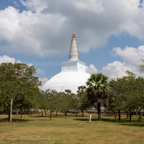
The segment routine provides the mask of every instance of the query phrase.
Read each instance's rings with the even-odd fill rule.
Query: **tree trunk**
[[[127,119],[128,117],[128,112],[126,111]]]
[[[10,111],[8,114],[8,121],[10,121]]]
[[[76,117],[77,115],[77,110],[76,112]]]
[[[56,115],[57,117],[57,113],[58,113],[56,110]]]
[[[17,116],[18,114],[18,109],[17,111]]]
[[[51,110],[50,113],[50,119],[51,121],[52,114]]]
[[[137,116],[137,111],[136,113],[136,118]]]
[[[116,114],[117,114],[114,110],[114,115],[116,120]]]
[[[130,117],[129,121],[131,122],[131,118],[132,114],[130,112],[129,114],[129,119]]]
[[[46,109],[44,107],[45,116],[46,118]]]
[[[21,117],[19,118],[22,118],[23,109],[22,111],[21,109]]]
[[[67,116],[67,111],[65,111],[65,116]]]
[[[98,120],[101,121],[101,103],[98,103]]]
[[[121,114],[120,109],[118,112],[119,116],[119,120],[121,120]]]
[[[82,116],[84,116],[84,110],[82,110]]]
[[[139,118],[139,122],[141,119],[141,113],[140,111]]]
[[[43,118],[43,110],[41,108],[42,116]]]
[[[12,121],[12,111],[13,99],[11,99],[10,110],[10,118],[9,122],[11,123]]]

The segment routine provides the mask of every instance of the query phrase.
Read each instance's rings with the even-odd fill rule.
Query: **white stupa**
[[[61,72],[54,76],[48,81],[46,83],[43,87],[43,90],[52,89],[57,91],[58,92],[63,92],[67,89],[70,89],[73,93],[77,93],[78,87],[78,86],[85,85],[86,85],[86,82],[90,76],[90,74],[86,73],[86,64],[80,61],[79,60],[79,54],[78,50],[76,37],[74,33],[72,37],[71,44],[69,54],[69,61],[63,62],[62,63],[62,67]]]

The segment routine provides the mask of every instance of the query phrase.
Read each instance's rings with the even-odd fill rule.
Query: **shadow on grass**
[[[66,117],[71,117],[75,118],[79,117],[83,118],[88,116],[81,116],[69,115],[65,116],[63,115],[59,115],[55,116],[57,115],[52,115],[52,118],[58,118],[63,117],[61,118]],[[42,117],[40,118],[50,117],[50,115],[44,116],[38,115],[34,115],[31,117]]]
[[[130,123],[129,119],[125,118],[126,119],[121,119],[120,121],[117,119],[102,118],[101,120],[102,122],[105,121],[103,122],[114,123],[119,125],[128,126],[135,126],[144,127],[144,121],[140,120],[142,121],[135,120],[132,120]],[[80,121],[88,121],[88,118],[78,118],[76,119],[73,120]],[[92,122],[99,122],[98,119],[95,118],[90,120],[92,120]]]
[[[12,122],[27,122],[31,120],[23,119],[12,119]],[[0,123],[5,122],[9,122],[7,118],[2,118],[4,119],[0,119]]]
[[[88,120],[88,118],[79,119],[78,117],[78,119],[74,119],[74,120],[79,121],[83,121],[87,122]],[[98,119],[91,119],[92,122],[94,122],[98,121]]]
[[[135,123],[131,123],[127,124],[121,124],[119,125],[130,126],[135,126],[144,127],[144,123],[139,123],[133,124]]]

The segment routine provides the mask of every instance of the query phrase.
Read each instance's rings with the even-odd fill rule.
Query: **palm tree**
[[[78,95],[84,94],[86,90],[86,86],[79,86],[78,89],[77,94],[78,92]]]
[[[87,84],[87,92],[88,100],[90,101],[91,105],[95,105],[94,106],[98,111],[98,119],[100,122],[101,118],[101,106],[107,106],[108,104],[110,93],[110,88],[108,84],[108,78],[107,76],[102,74],[103,73],[99,73],[95,74],[92,74],[90,78],[88,80],[86,84]]]

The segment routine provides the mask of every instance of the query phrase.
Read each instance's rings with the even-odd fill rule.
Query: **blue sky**
[[[138,65],[142,64],[141,63],[140,59],[144,58],[144,17],[143,0],[110,0],[106,2],[105,0],[75,0],[71,1],[63,0],[11,0],[0,0],[0,63],[5,62],[20,62],[34,65],[37,70],[37,75],[44,84],[50,78],[61,71],[61,61],[68,61],[68,56],[72,34],[76,34],[79,51],[79,59],[87,64],[87,72],[91,74],[93,73],[102,72],[111,78],[125,76],[125,70],[130,70],[138,75],[142,75],[139,71]]]

